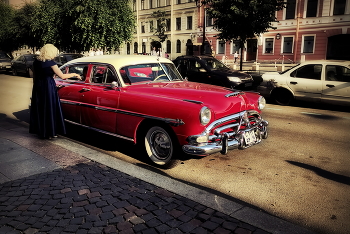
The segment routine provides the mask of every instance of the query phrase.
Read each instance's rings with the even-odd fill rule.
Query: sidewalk
[[[0,234],[7,233],[167,233],[234,233],[238,234],[289,233],[313,233],[310,231],[256,209],[251,206],[237,203],[184,183],[112,157],[74,142],[64,137],[60,137],[53,140],[42,140],[28,133],[28,126],[24,123],[19,123],[13,120],[0,116]]]

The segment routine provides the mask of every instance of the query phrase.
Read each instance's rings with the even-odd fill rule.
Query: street
[[[270,124],[269,138],[260,144],[247,149],[230,151],[227,155],[216,154],[201,158],[195,157],[181,158],[177,166],[167,170],[147,166],[146,161],[131,143],[108,136],[106,136],[73,126],[68,126],[68,132],[67,137],[113,156],[196,186],[202,187],[235,200],[250,204],[272,214],[320,233],[347,233],[350,228],[350,167],[350,133],[350,111],[324,109],[318,109],[296,106],[280,106],[268,104],[262,115]],[[0,114],[4,114],[8,117],[28,122],[28,107],[32,84],[32,79],[4,74],[0,74]]]

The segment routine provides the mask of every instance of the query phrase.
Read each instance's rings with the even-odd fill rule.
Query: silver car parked
[[[258,89],[262,96],[273,99],[277,104],[284,105],[289,105],[294,100],[312,101],[338,105],[350,106],[350,61],[322,60],[316,61],[309,61],[301,63],[281,73],[275,72],[269,72],[262,75],[263,80]]]

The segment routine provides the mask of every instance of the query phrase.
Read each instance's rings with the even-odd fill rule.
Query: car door
[[[21,73],[25,73],[27,72],[26,61],[25,56],[20,56],[16,62],[15,67],[17,71],[17,72]]]
[[[322,86],[322,102],[333,104],[350,105],[350,69],[346,67],[338,65],[327,65],[325,71],[326,76]]]
[[[72,65],[64,68],[62,70],[63,73],[76,73],[81,75],[82,80],[78,80],[74,77],[63,80],[56,82],[58,86],[58,92],[61,102],[61,104],[64,116],[65,119],[76,123],[81,123],[81,109],[82,97],[84,94],[85,82],[85,78],[89,79],[88,78],[90,73],[88,64],[84,65],[85,64],[80,64],[76,65]],[[56,77],[59,81],[61,79]]]
[[[320,100],[322,91],[322,79],[321,81],[322,73],[322,64],[308,64],[298,67],[293,71],[290,74],[286,81],[288,86],[294,92],[294,96],[298,99],[307,100]]]
[[[205,68],[205,66],[198,61],[194,59],[189,59],[188,62],[187,67],[188,65],[187,72],[187,76],[190,81],[204,83],[211,84],[212,80],[211,82],[209,71]]]
[[[85,84],[84,88],[81,91],[82,96],[81,97],[81,124],[112,133],[116,133],[117,115],[117,111],[119,103],[119,98],[120,92],[118,87],[112,87],[112,82],[117,82],[117,77],[115,71],[112,66],[104,65],[92,65],[91,70],[91,75]]]

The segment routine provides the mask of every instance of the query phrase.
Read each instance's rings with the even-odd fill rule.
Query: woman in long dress
[[[57,134],[65,134],[66,132],[60,101],[57,91],[56,84],[53,77],[55,74],[63,79],[74,77],[81,79],[79,74],[71,73],[63,74],[56,64],[53,60],[58,53],[58,49],[52,44],[45,44],[40,50],[40,54],[34,62],[33,65],[33,70],[34,74],[32,96],[30,114],[30,122],[29,133],[37,134],[40,138],[49,139],[57,136]]]

